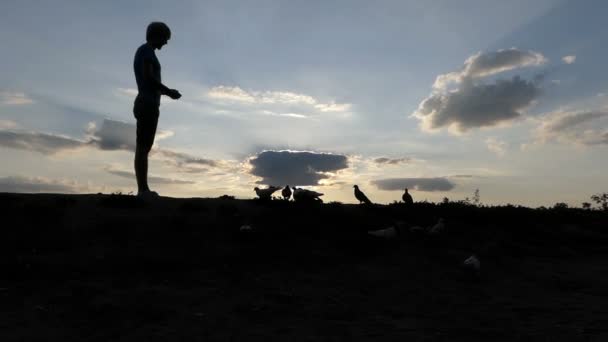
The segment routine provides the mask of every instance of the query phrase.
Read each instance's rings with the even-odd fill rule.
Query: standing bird
[[[285,200],[289,200],[291,196],[292,192],[288,184],[282,191],[282,195]]]
[[[366,195],[360,190],[359,189],[358,185],[354,185],[354,194],[356,198],[360,203],[364,203],[369,205],[372,204],[372,203]]]
[[[260,189],[257,187],[253,188],[259,198],[262,200],[270,200],[273,193],[280,189],[279,187],[271,186],[267,187],[269,188],[264,189]]]
[[[409,205],[413,204],[413,199],[411,195],[409,193],[407,188],[405,188],[405,192],[402,196],[402,198],[403,202],[407,205]]]

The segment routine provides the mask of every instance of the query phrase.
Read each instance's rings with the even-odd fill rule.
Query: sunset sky
[[[156,54],[162,66],[163,83],[182,92],[181,100],[162,99],[159,127],[150,163],[151,188],[168,197],[213,197],[225,194],[252,199],[254,186],[291,184],[322,192],[324,201],[355,202],[352,185],[357,183],[373,202],[384,203],[400,200],[403,187],[409,187],[415,200],[463,199],[479,188],[482,202],[492,204],[552,205],[561,201],[577,207],[595,193],[608,191],[608,33],[606,26],[608,2],[602,0],[424,1],[46,1],[3,0],[0,9],[1,72],[0,78],[0,192],[126,193],[137,190],[133,169],[135,126],[132,107],[137,90],[132,67],[134,52],[145,40],[146,26],[152,21],[164,21],[172,29],[171,41]]]

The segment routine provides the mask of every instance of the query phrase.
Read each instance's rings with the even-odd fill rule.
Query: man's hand
[[[181,96],[181,95],[178,90],[174,89],[170,89],[168,93],[167,94],[169,97],[175,100],[179,99]]]

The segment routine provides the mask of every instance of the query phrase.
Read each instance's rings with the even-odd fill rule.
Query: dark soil
[[[163,198],[150,202],[123,195],[46,195],[0,194],[3,223],[0,233],[0,341],[326,341],[608,341],[608,214],[599,211],[575,209],[544,210],[514,207],[477,207],[457,203],[373,206],[329,204],[223,199],[183,199]],[[404,228],[394,240],[369,236],[366,231],[391,227],[430,226],[443,216],[447,229],[436,236],[410,233]],[[460,264],[474,252],[482,262],[480,275],[465,271]],[[241,232],[240,226],[251,225],[251,231]]]

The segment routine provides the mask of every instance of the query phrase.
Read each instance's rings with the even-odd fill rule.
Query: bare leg
[[[134,164],[135,171],[138,187],[138,193],[142,193],[148,191],[150,191],[147,180],[148,170],[148,157],[149,149],[142,146],[137,146],[136,148]]]

